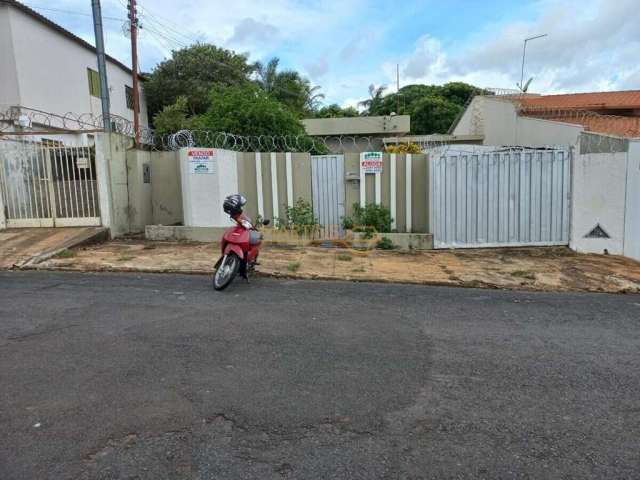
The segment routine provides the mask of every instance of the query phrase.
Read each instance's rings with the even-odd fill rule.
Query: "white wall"
[[[579,252],[603,253],[605,249],[611,254],[622,255],[624,250],[627,167],[628,153],[604,153],[576,155],[574,160],[571,237],[570,247]],[[584,238],[598,223],[611,238]]]
[[[183,147],[180,151],[180,171],[182,191],[182,201],[184,212],[184,225],[196,227],[224,227],[232,224],[227,214],[223,213],[222,204],[224,199],[227,195],[238,193],[237,153],[229,150],[198,148],[191,149]],[[189,150],[214,150],[215,174],[191,173],[188,154]]]
[[[90,113],[98,116],[101,112],[100,99],[89,95],[87,68],[97,69],[97,61],[95,52],[81,45],[16,8],[0,8],[0,32],[6,35],[6,28],[2,28],[2,22],[10,22],[10,30],[16,65],[16,72],[20,94],[18,99],[7,98],[9,103],[63,115],[69,111],[77,114]],[[107,61],[107,74],[110,93],[111,113],[133,121],[133,111],[126,107],[125,85],[131,86],[132,82],[131,74],[113,62]],[[148,126],[145,97],[141,94],[141,126]],[[5,83],[0,81],[0,99],[9,95],[10,91]],[[4,39],[0,44],[0,54],[8,44]],[[8,66],[3,62],[0,72]],[[10,73],[0,73],[0,79]]]
[[[629,143],[629,156],[627,176],[626,206],[625,223],[624,255],[640,261],[640,140]]]
[[[0,110],[4,106],[8,106],[17,103],[19,98],[19,92],[16,72],[15,67],[15,59],[13,51],[13,45],[11,27],[9,20],[9,7],[6,5],[0,5]]]
[[[582,126],[520,116],[517,113],[516,105],[511,101],[506,99],[479,96],[474,98],[461,118],[453,133],[455,135],[484,135],[483,145],[537,146],[558,145],[577,145],[579,136],[583,130]]]

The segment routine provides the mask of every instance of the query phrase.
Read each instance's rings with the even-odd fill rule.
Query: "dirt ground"
[[[332,279],[495,288],[553,291],[589,291],[627,293],[640,293],[640,263],[623,257],[575,253],[566,248],[533,248],[429,251],[412,253],[374,250],[365,252],[348,249],[312,247],[296,248],[291,247],[263,246],[258,273],[265,275],[310,279]],[[39,264],[36,268],[82,271],[118,271],[210,273],[219,254],[219,247],[215,244],[156,242],[136,240],[110,242],[65,252],[61,255]]]

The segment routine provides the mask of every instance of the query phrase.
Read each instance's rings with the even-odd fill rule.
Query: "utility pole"
[[[131,47],[132,55],[132,75],[133,107],[135,144],[137,147],[140,143],[139,103],[139,89],[138,66],[137,44],[138,22],[136,6],[136,0],[129,0],[128,3],[130,26]]]
[[[400,114],[400,94],[399,89],[400,91],[399,71],[399,64],[397,64],[397,107],[396,111],[399,116]]]
[[[92,0],[92,7],[96,48],[98,69],[100,84],[100,91],[103,127],[106,132],[111,132],[109,91],[107,78],[102,21],[100,0]]]

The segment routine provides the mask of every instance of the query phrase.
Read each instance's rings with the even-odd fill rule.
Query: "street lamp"
[[[548,33],[539,35],[527,38],[524,41],[522,61],[521,76],[521,80],[519,86],[520,89],[524,94],[527,90],[531,79],[527,82],[527,86],[523,85],[524,77],[524,70],[526,51],[527,42],[530,41],[548,36]]]

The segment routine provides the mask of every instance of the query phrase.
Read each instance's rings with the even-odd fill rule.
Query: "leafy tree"
[[[152,118],[165,107],[176,103],[179,96],[184,96],[186,100],[186,107],[189,115],[203,114],[209,106],[208,92],[216,85],[239,85],[248,82],[250,74],[254,71],[254,66],[247,63],[247,55],[240,54],[208,44],[196,44],[180,50],[173,50],[171,58],[160,63],[148,77],[144,87],[149,116]]]
[[[411,113],[412,132],[418,134],[446,133],[459,113],[462,111],[463,107],[447,100],[445,98],[434,96],[428,96],[416,101],[412,106]]]
[[[320,108],[314,113],[314,117],[319,118],[326,118],[349,117],[355,117],[359,116],[358,110],[353,107],[349,107],[343,108],[336,104],[332,104]]]
[[[199,118],[197,122],[199,128],[216,131],[228,132],[240,135],[299,135],[304,133],[304,127],[298,118],[281,103],[253,84],[246,84],[242,86],[214,87],[208,97],[210,106],[206,113]]]
[[[287,106],[295,113],[301,116],[307,115],[316,109],[319,101],[323,99],[324,95],[319,92],[320,86],[312,86],[308,80],[300,76],[298,72],[292,70],[278,71],[278,67],[280,61],[277,57],[272,59],[266,64],[257,61],[254,65],[257,75],[257,83],[263,90]]]
[[[480,94],[483,95],[488,93],[484,90],[479,88],[462,82],[450,82],[440,87],[440,95],[451,102],[461,106],[465,106],[468,100],[474,96]]]
[[[174,133],[180,130],[193,128],[197,117],[189,117],[188,100],[186,96],[179,96],[174,104],[166,106],[158,113],[153,117],[153,122],[157,134],[164,135]]]
[[[377,87],[372,83],[369,87],[369,92],[370,98],[369,98],[358,103],[360,106],[364,107],[365,110],[364,115],[373,114],[378,111],[380,106],[384,99],[384,93],[388,86],[384,85]]]

